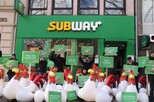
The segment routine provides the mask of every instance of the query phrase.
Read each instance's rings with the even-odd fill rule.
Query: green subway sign
[[[15,9],[19,14],[24,15],[24,8],[25,8],[23,3],[19,0],[15,0]]]

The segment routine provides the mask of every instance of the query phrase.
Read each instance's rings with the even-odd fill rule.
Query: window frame
[[[33,0],[29,0],[28,15],[48,15],[44,13],[45,14],[31,14],[30,12],[37,10],[35,11],[40,10],[42,11],[43,9],[45,13],[45,9],[46,11],[48,8],[48,0],[47,1],[47,5],[46,3],[47,7],[45,8],[31,8],[30,4],[31,6],[31,1]],[[46,0],[44,0],[44,1],[45,1]]]
[[[77,13],[77,15],[100,15],[100,0],[97,0],[97,7],[95,8],[80,8],[80,0],[78,0]],[[98,10],[98,14],[81,14],[80,11],[83,10]]]
[[[104,0],[104,15],[116,15],[120,16],[121,15],[121,16],[126,15],[126,0],[123,0],[123,7],[121,8],[108,7],[106,7],[106,1],[108,0]],[[110,14],[106,14],[106,10],[119,10],[124,11],[124,14]]]
[[[65,7],[57,8],[55,6],[55,0],[53,0],[52,5],[52,15],[73,15],[73,1],[75,0],[71,0],[72,2],[71,7],[69,8],[63,8]],[[72,10],[72,13],[70,14],[54,14],[54,10]]]
[[[152,7],[153,5],[152,10],[152,22],[150,22],[144,21],[145,17],[143,7],[144,9],[144,0],[142,2],[142,8],[143,6],[142,11],[142,18],[143,16],[142,20],[143,24],[153,24],[154,22],[154,0],[152,3]]]

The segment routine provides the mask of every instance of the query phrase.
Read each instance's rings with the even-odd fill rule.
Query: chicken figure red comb
[[[133,73],[133,70],[131,68],[128,78],[128,84],[130,85],[131,84],[135,85],[135,77]]]
[[[98,70],[98,66],[95,64],[93,64],[92,68],[93,66],[93,70],[94,68],[97,72]]]
[[[19,64],[19,69],[22,70],[22,76],[25,78],[29,77],[28,76],[27,69],[26,71],[26,66],[25,66],[21,64]]]
[[[19,80],[21,78],[19,69],[15,68],[13,68],[12,71],[13,72],[15,73],[15,78]]]
[[[3,79],[4,77],[4,71],[5,73],[4,69],[0,68],[0,79]]]
[[[68,84],[72,84],[73,82],[73,80],[72,71],[70,70],[67,77],[67,80],[66,80]]]
[[[116,86],[115,79],[115,78],[113,74],[110,74],[107,78],[105,84],[110,87],[111,87],[111,88]]]
[[[53,71],[54,73],[54,67],[52,67],[51,66],[50,71]]]
[[[104,76],[105,76],[103,72],[102,74],[102,69],[100,69],[98,75],[98,81],[101,82],[104,80]]]
[[[124,71],[126,70],[122,70],[122,73],[120,78],[120,82],[124,80],[126,80],[127,76],[126,72]]]
[[[139,82],[140,84],[145,86],[146,84],[146,77],[145,76],[141,76],[139,79]]]
[[[67,80],[67,78],[69,71],[68,69],[64,69],[64,79]]]
[[[35,85],[39,87],[41,85],[43,88],[43,76],[40,74],[36,75],[36,76],[33,81]]]
[[[94,69],[90,69],[89,68],[88,73],[90,73],[90,80],[94,81],[95,79],[95,73]]]
[[[49,79],[49,83],[55,83],[56,82],[55,79],[55,73],[53,71],[49,71],[49,75],[48,73]]]

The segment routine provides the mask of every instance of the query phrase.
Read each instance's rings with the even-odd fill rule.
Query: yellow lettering
[[[50,25],[48,28],[48,31],[55,30],[57,28],[55,26],[56,22],[50,22],[49,26]]]
[[[71,23],[69,22],[64,22],[64,30],[68,30],[67,31],[71,29]]]
[[[63,30],[63,22],[56,22],[56,29],[59,31]]]

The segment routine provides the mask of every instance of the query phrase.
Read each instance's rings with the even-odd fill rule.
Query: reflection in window
[[[104,9],[105,15],[125,15],[126,14],[125,5],[125,0],[105,0],[105,5]]]
[[[30,0],[29,13],[29,14],[34,15],[43,15],[47,14],[47,0]]]
[[[99,0],[77,0],[79,1],[78,4],[79,4],[78,9],[78,14],[85,14],[98,15],[99,14],[98,9],[99,11]]]
[[[73,14],[73,9],[72,11],[73,7],[73,0],[53,0],[53,14]]]
[[[153,11],[154,7],[153,9],[153,3],[154,1],[152,0],[143,0],[143,22],[146,23],[152,23],[153,21]]]

